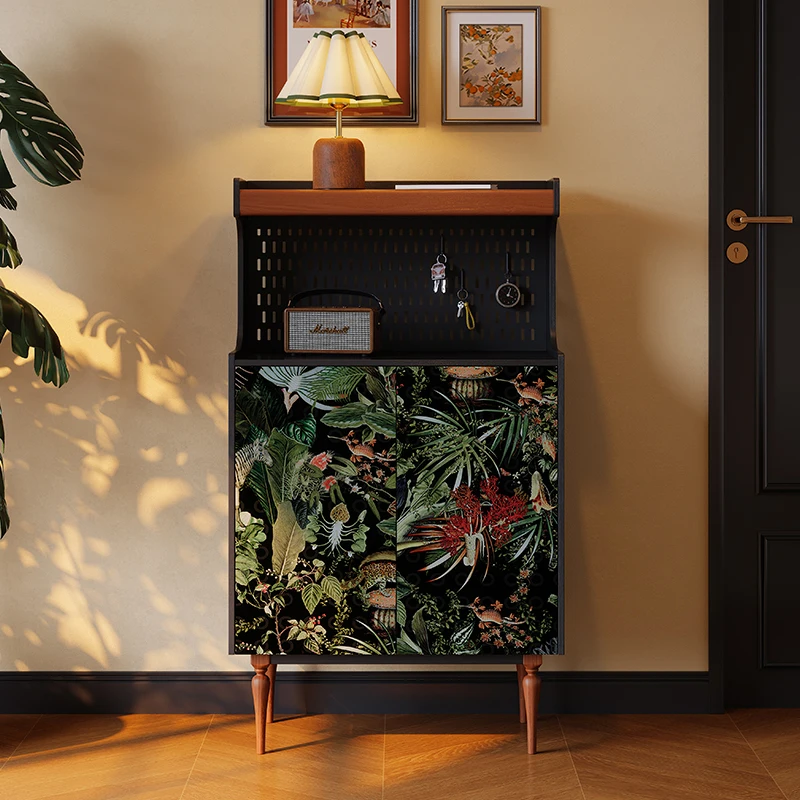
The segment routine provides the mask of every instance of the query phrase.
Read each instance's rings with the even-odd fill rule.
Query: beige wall
[[[13,529],[0,545],[0,670],[208,670],[245,668],[244,659],[227,656],[226,478],[226,369],[235,334],[235,229],[231,214],[231,178],[308,179],[312,144],[320,130],[262,127],[264,1],[203,0],[0,0],[0,48],[32,76],[78,133],[88,155],[82,183],[57,190],[35,185],[13,164],[20,210],[8,216],[27,261],[19,271],[0,277],[40,307],[56,326],[71,354],[72,381],[60,391],[44,386],[4,348],[0,369]],[[696,0],[550,0],[544,12],[544,123],[541,129],[444,128],[439,124],[440,3],[422,0],[420,128],[364,128],[368,179],[563,179],[559,264],[559,335],[567,362],[566,658],[546,658],[548,668],[583,670],[700,670],[706,667],[706,414],[707,4]]]

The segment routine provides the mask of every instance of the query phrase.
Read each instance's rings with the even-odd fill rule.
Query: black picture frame
[[[444,6],[442,10],[442,125],[480,125],[489,124],[512,125],[541,125],[542,89],[541,71],[542,11],[541,6]],[[529,32],[523,27],[523,50],[525,41],[533,45],[534,51],[527,67],[536,71],[532,83],[535,97],[528,101],[523,94],[521,107],[501,105],[468,106],[477,110],[460,115],[455,109],[465,108],[455,101],[461,97],[460,79],[462,60],[453,50],[459,43],[453,42],[451,19],[455,25],[455,14],[461,14],[478,17],[483,14],[495,19],[496,23],[508,23],[509,15],[524,14],[529,15],[528,26],[534,29]],[[512,81],[506,81],[505,85],[513,92]],[[527,112],[526,117],[512,112],[517,111]],[[526,21],[514,22],[525,26]],[[489,22],[484,15],[482,22]],[[485,87],[478,87],[483,91]]]

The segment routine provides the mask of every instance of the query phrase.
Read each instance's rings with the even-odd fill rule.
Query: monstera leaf
[[[22,263],[22,257],[19,251],[15,237],[0,218],[0,267],[4,267],[15,268]]]
[[[38,309],[13,292],[0,286],[0,342],[9,331],[14,353],[24,358],[28,356],[30,349],[34,348],[34,369],[44,382],[60,386],[68,381],[69,375],[64,353],[58,335]]]
[[[16,210],[17,206],[17,202],[16,200],[7,189],[0,189],[0,206],[10,211]]]
[[[31,82],[29,78],[0,52],[0,79],[2,87],[0,94],[0,130],[5,130],[14,154],[29,174],[38,181],[53,186],[63,185],[79,179],[83,163],[83,151],[73,132],[53,110],[46,96]],[[9,189],[14,186],[4,165],[0,169],[0,189]]]
[[[0,51],[0,134],[5,131],[13,153],[28,173],[37,181],[52,186],[64,185],[78,179],[83,165],[83,151],[73,132],[54,111],[45,95]],[[27,358],[32,347],[34,351],[34,369],[43,381],[59,386],[68,381],[69,373],[58,336],[42,314],[33,306],[11,291],[0,286],[0,340],[9,332],[14,353]],[[0,267],[16,268],[22,261],[15,237],[0,218]],[[9,191],[15,184],[0,151],[0,207],[13,212],[18,204]],[[2,462],[0,455],[0,538],[4,535],[9,527]],[[6,441],[0,416],[0,445]]]
[[[0,342],[7,332],[11,333],[12,349],[18,356],[27,357],[31,348],[34,348],[34,369],[44,381],[59,386],[68,381],[69,375],[64,353],[57,335],[45,318],[36,308],[8,289],[0,286]],[[0,539],[6,532],[10,525],[5,496],[5,490],[2,455],[0,449]],[[4,448],[5,434],[0,411],[0,446]]]

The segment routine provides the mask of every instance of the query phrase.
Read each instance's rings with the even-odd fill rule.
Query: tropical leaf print
[[[289,423],[283,428],[283,432],[289,437],[300,443],[310,447],[314,442],[316,434],[316,421],[313,416],[309,416],[297,421]]]
[[[236,652],[366,656],[399,654],[440,656],[553,652],[558,650],[558,375],[554,370],[533,366],[422,367],[292,366],[276,365],[235,374],[234,440],[237,468],[238,512],[235,519]]]
[[[283,501],[278,504],[276,521],[272,527],[272,569],[280,577],[291,573],[297,565],[299,556],[305,546],[305,537],[304,532],[297,520],[290,501]]]
[[[394,564],[384,553],[390,548],[394,559],[395,471],[393,370],[370,367],[336,367],[271,366],[236,374],[234,444],[240,461],[251,467],[240,495],[241,518],[237,522],[237,591],[235,634],[237,652],[338,654],[345,655],[395,653]],[[265,442],[268,459],[251,461],[252,441]],[[257,520],[246,540],[244,520]],[[342,420],[341,410],[352,415]]]
[[[366,374],[363,368],[338,366],[318,367],[314,368],[287,366],[261,367],[260,376],[282,389],[287,407],[291,407],[293,396],[297,396],[310,405],[314,405],[321,410],[330,410],[334,406],[325,405],[325,402],[335,401],[346,402],[355,389],[365,378]]]
[[[268,451],[271,457],[271,463],[267,468],[267,473],[274,502],[278,504],[292,499],[297,482],[299,471],[309,450],[308,446],[288,436],[280,430],[273,430],[268,440]]]
[[[399,479],[397,528],[398,579],[404,619],[398,647],[401,652],[452,655],[547,652],[557,651],[558,613],[550,598],[558,594],[558,469],[557,373],[544,367],[430,367],[398,368],[396,378],[399,387],[398,440]]]

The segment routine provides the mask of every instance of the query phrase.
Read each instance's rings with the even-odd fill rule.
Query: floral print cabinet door
[[[391,654],[396,650],[396,396],[394,368],[343,366],[308,367],[265,366],[253,372],[236,367],[235,434],[235,652],[300,655]]]
[[[398,399],[398,520],[397,524],[399,653],[443,655],[558,653],[558,459],[558,422],[557,373],[554,368],[530,366],[405,367],[397,371]]]
[[[234,651],[240,653],[335,656],[347,654],[433,656],[554,653],[561,651],[558,624],[558,374],[552,366],[436,367],[347,366],[237,368],[234,437],[235,616]]]

